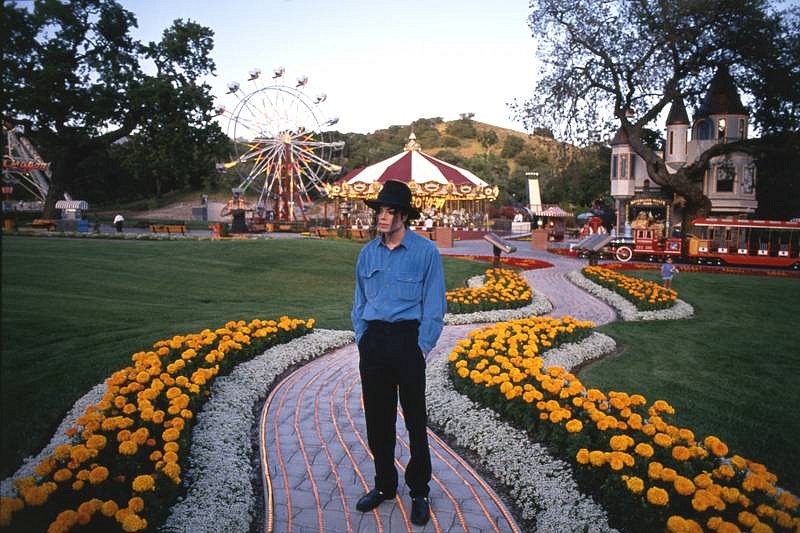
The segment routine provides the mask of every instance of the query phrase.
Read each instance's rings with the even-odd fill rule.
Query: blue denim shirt
[[[418,320],[420,324],[418,344],[423,353],[429,352],[435,345],[442,331],[444,315],[446,311],[445,284],[440,255],[434,244],[410,230],[406,230],[406,234],[400,244],[393,251],[386,247],[379,236],[366,244],[359,254],[356,266],[356,282],[354,300],[351,316],[357,344],[367,328],[367,321],[376,320],[395,322],[402,320]]]

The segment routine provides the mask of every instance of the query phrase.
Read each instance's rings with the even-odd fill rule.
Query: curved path
[[[265,403],[260,422],[262,468],[267,474],[264,478],[267,512],[266,531],[286,532],[325,531],[345,532],[354,531],[375,532],[422,531],[507,532],[520,530],[507,508],[492,489],[470,466],[429,430],[433,470],[430,496],[432,513],[430,522],[423,528],[411,525],[410,518],[410,498],[402,480],[402,472],[408,460],[407,435],[401,415],[397,424],[396,464],[401,475],[397,498],[392,502],[385,502],[369,514],[355,511],[355,503],[361,495],[372,487],[372,460],[367,446],[359,377],[357,346],[350,344],[301,367],[276,386]],[[616,318],[612,309],[572,285],[563,275],[584,263],[551,254],[521,251],[518,256],[543,259],[553,264],[553,268],[524,272],[528,281],[554,304],[553,317],[567,314],[601,324]],[[446,357],[457,341],[477,325],[446,326],[441,338],[429,357]],[[467,241],[441,253],[489,255],[492,247],[484,241]]]

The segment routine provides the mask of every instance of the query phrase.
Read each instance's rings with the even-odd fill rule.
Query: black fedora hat
[[[374,200],[366,200],[365,203],[373,209],[377,210],[382,206],[396,207],[408,213],[408,220],[419,218],[421,212],[412,206],[412,194],[410,189],[405,183],[394,180],[387,180],[380,191],[378,197]]]

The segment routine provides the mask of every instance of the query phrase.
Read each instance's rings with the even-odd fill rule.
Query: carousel
[[[422,212],[421,221],[427,225],[443,226],[464,229],[481,229],[487,227],[487,204],[497,198],[499,190],[469,171],[438,159],[423,152],[412,131],[403,152],[375,164],[352,171],[336,182],[325,185],[327,196],[334,201],[335,224],[346,227],[368,227],[372,225],[373,212],[363,201],[376,198],[386,180],[394,180],[406,183],[412,191],[414,206]]]

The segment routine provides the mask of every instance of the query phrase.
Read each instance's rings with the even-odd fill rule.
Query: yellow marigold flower
[[[181,471],[180,466],[175,462],[167,462],[163,467],[164,474],[176,481]]]
[[[134,478],[132,483],[132,487],[135,492],[142,492],[154,490],[155,482],[152,476],[148,475],[139,475]]]
[[[107,479],[109,475],[109,469],[103,466],[97,466],[90,471],[88,479],[91,484],[95,485],[99,484],[103,482]]]
[[[30,487],[26,487],[21,493],[22,498],[27,506],[41,506],[46,502],[49,495],[41,486],[32,486]]]
[[[797,509],[800,504],[800,500],[790,492],[784,491],[778,496],[777,500],[780,505],[786,509],[794,511],[793,510]]]
[[[123,530],[127,532],[134,532],[142,530],[147,527],[147,520],[139,516],[134,513],[129,513],[131,514],[126,514],[121,522]]]
[[[670,436],[664,433],[658,433],[653,437],[653,441],[659,446],[665,448],[672,446],[674,440]]]
[[[55,459],[59,460],[63,460],[70,457],[71,450],[71,446],[67,444],[61,444],[55,448],[53,455]]]
[[[589,453],[588,449],[584,448],[582,448],[577,452],[576,457],[576,459],[579,464],[583,464],[584,465],[589,463]]]
[[[689,479],[685,477],[679,475],[674,479],[673,484],[676,492],[681,495],[686,496],[692,495],[695,492],[696,488],[693,482]]]
[[[626,479],[626,484],[627,488],[631,493],[635,494],[639,494],[643,491],[644,487],[644,483],[642,479],[636,476],[632,476]]]
[[[727,521],[722,521],[719,525],[717,529],[717,533],[741,533],[741,529],[735,524]]]
[[[649,458],[654,454],[654,450],[652,446],[646,443],[638,443],[634,449],[635,453],[642,457]]]
[[[140,513],[144,508],[144,501],[140,496],[135,496],[130,498],[128,502],[128,507],[135,513]]]
[[[691,456],[689,449],[683,446],[675,446],[672,450],[672,457],[678,461],[687,461]]]
[[[658,462],[654,461],[648,464],[648,477],[655,480],[660,479],[663,468],[663,465]]]
[[[673,469],[668,467],[664,467],[661,472],[661,479],[666,482],[673,482],[677,477],[677,472]]]
[[[572,419],[566,423],[565,427],[569,433],[575,433],[579,432],[583,429],[583,425],[581,421],[576,419]]]
[[[178,452],[180,448],[180,445],[176,442],[166,442],[163,447],[165,452]]]
[[[667,531],[671,533],[702,533],[703,530],[702,526],[693,520],[684,518],[676,515],[671,515],[667,521]]]
[[[737,519],[740,523],[749,528],[752,528],[757,522],[758,524],[758,519],[756,515],[746,511],[743,511],[738,514]]]
[[[162,433],[162,438],[165,442],[176,441],[180,436],[180,431],[174,428],[169,428]]]
[[[48,457],[39,463],[34,469],[36,475],[43,478],[50,474],[54,469],[56,465],[55,461],[52,457]]]
[[[97,450],[102,450],[106,446],[107,442],[107,438],[103,435],[99,434],[95,434],[88,438],[86,442],[86,447],[90,449]]]
[[[694,477],[693,481],[696,486],[700,488],[706,488],[713,484],[711,477],[706,471]]]
[[[138,445],[132,440],[128,440],[121,443],[118,448],[119,454],[124,455],[131,456],[136,454],[138,450]]]
[[[176,453],[171,451],[167,451],[163,456],[163,457],[164,462],[176,462],[178,461],[178,457]]]
[[[8,527],[12,521],[12,514],[17,511],[22,509],[24,505],[23,501],[18,498],[0,497],[0,527]]]
[[[604,465],[606,461],[605,455],[602,451],[596,450],[592,450],[594,451],[589,452],[589,459],[591,464],[596,467],[600,467]]]
[[[709,436],[704,439],[704,446],[712,452],[712,453],[718,457],[722,457],[728,454],[728,446],[715,436]]]
[[[626,449],[634,444],[634,440],[630,436],[626,435],[616,435],[611,437],[610,441],[610,445],[612,450],[619,451],[625,451]]]
[[[117,503],[113,500],[108,500],[103,502],[100,508],[100,511],[104,516],[111,517],[115,516],[119,508]]]
[[[70,479],[72,476],[72,471],[67,468],[61,468],[54,473],[53,476],[54,481],[60,483]]]
[[[653,505],[660,506],[666,506],[669,501],[669,495],[665,490],[658,487],[650,487],[646,493],[646,498],[649,503]]]

